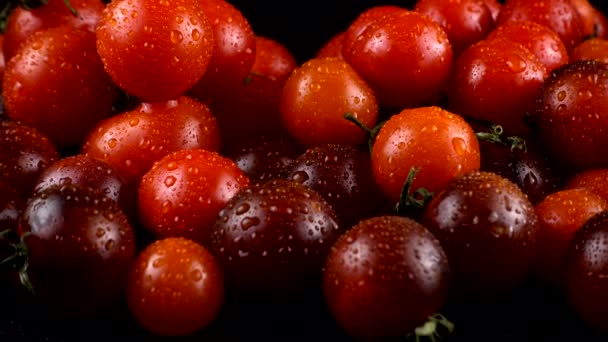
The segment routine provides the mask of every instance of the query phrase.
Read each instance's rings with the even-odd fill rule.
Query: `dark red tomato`
[[[163,101],[173,99],[184,93],[204,75],[210,62],[214,47],[214,34],[207,16],[197,2],[185,0],[168,1],[164,0],[120,0],[109,3],[100,20],[97,30],[97,49],[106,69],[116,84],[130,94],[147,101]]]
[[[110,78],[105,72],[95,48],[95,33],[65,25],[33,33],[32,37],[25,42],[17,55],[10,60],[5,71],[2,87],[6,112],[11,119],[29,124],[43,133],[60,149],[79,146],[99,121],[111,114],[113,104],[118,96],[118,91]]]
[[[546,68],[548,73],[561,66],[567,64],[569,60],[567,51],[558,34],[547,27],[537,23],[529,21],[510,21],[496,28],[486,39],[504,38],[513,41],[522,45],[535,55]]]
[[[537,104],[537,109],[532,120],[538,129],[540,142],[544,144],[547,151],[557,160],[565,163],[572,168],[580,170],[593,167],[608,166],[608,160],[605,156],[605,152],[608,147],[608,113],[605,109],[608,92],[608,64],[595,61],[580,61],[575,63],[566,65],[554,71],[547,79],[538,93]]]
[[[596,13],[598,12],[588,0],[570,0],[570,1],[578,13],[582,21],[583,25],[583,33],[586,38],[595,34],[597,17]]]
[[[91,189],[69,185],[49,188],[33,195],[29,200],[23,214],[19,229],[27,244],[29,266],[28,273],[37,296],[35,300],[45,306],[52,315],[75,318],[101,314],[119,302],[124,292],[129,269],[134,259],[135,251],[134,235],[126,217],[116,202]]]
[[[135,110],[117,115],[103,121],[90,134],[82,149],[82,153],[107,162],[119,171],[128,185],[138,187],[140,178],[152,167],[154,162],[172,152],[184,149],[191,149],[200,148],[212,151],[219,150],[220,140],[216,120],[206,106],[183,95],[176,100],[154,103],[143,103]]]
[[[439,191],[454,179],[470,171],[480,169],[480,154],[478,141],[472,128],[461,116],[454,114],[437,107],[422,107],[413,109],[406,109],[393,116],[383,125],[378,134],[373,145],[372,156],[372,168],[374,177],[383,192],[394,205],[399,202],[402,189],[412,167],[420,169],[412,185],[412,189],[424,188],[432,192]]]
[[[548,27],[559,35],[567,50],[569,52],[584,39],[584,23],[571,0],[507,0],[503,6],[497,21],[499,26],[509,21],[532,21]]]
[[[371,160],[369,152],[346,145],[332,144],[325,144],[309,149],[295,159],[286,178],[302,184],[316,191],[329,203],[336,213],[338,221],[342,227],[347,228],[372,215],[380,208],[384,201],[383,195],[379,190],[372,173]]]
[[[514,135],[527,136],[530,130],[526,123],[526,115],[534,110],[536,95],[547,74],[546,68],[539,59],[521,44],[502,38],[498,38],[490,40],[484,40],[472,46],[460,55],[454,66],[448,88],[448,101],[450,110],[463,116],[497,124],[502,126],[507,134]]]
[[[231,142],[261,135],[274,134],[285,130],[281,118],[279,103],[284,83],[291,73],[297,66],[295,58],[285,46],[274,40],[263,37],[256,37],[255,62],[248,76],[238,83],[233,84],[230,99],[226,101],[211,101],[210,107],[219,124],[223,141]]]
[[[24,199],[29,198],[32,191],[39,176],[43,171],[47,167],[60,158],[59,153],[47,138],[36,129],[23,123],[11,121],[0,121],[0,180],[16,188]]]
[[[345,37],[343,57],[369,85],[375,93],[381,106],[395,111],[408,107],[419,106],[437,100],[444,89],[452,64],[452,49],[447,35],[441,26],[428,17],[416,12],[404,10],[396,10],[369,24],[350,45]]]
[[[248,20],[235,6],[224,0],[198,0],[211,25],[215,39],[212,57],[209,64],[208,70],[203,76],[190,90],[191,94],[199,100],[205,103],[212,101],[229,101],[233,100],[232,90],[242,84],[249,74],[256,59],[256,38]]]
[[[360,338],[401,337],[405,336],[427,320],[429,316],[440,310],[445,303],[450,283],[450,271],[447,258],[438,240],[424,227],[415,221],[407,218],[394,216],[381,216],[362,221],[342,236],[333,246],[327,260],[324,271],[324,289],[326,301],[337,323],[349,334]]]
[[[352,21],[347,29],[344,33],[343,43],[342,44],[343,50],[342,55],[348,49],[358,40],[360,35],[373,23],[381,19],[386,15],[406,11],[406,9],[399,6],[387,5],[380,5],[378,6],[373,6],[365,10],[361,13]],[[346,56],[350,58],[350,55]],[[350,60],[346,60],[350,63]]]
[[[306,148],[328,143],[344,144],[355,146],[362,144],[367,137],[366,132],[344,118],[344,113],[350,113],[366,126],[371,127],[376,125],[378,118],[378,105],[374,92],[351,66],[342,59],[334,58],[313,58],[294,70],[285,83],[280,101],[280,108],[283,122],[294,139]]]
[[[415,5],[414,10],[429,17],[439,24],[444,29],[448,36],[455,57],[459,55],[467,48],[473,44],[485,38],[494,28],[494,20],[490,9],[483,0],[420,0]]]
[[[490,9],[494,22],[497,22],[498,17],[502,8],[502,3],[497,0],[484,0],[484,2],[489,9]]]
[[[252,294],[268,296],[267,298],[293,296],[303,291],[318,288],[321,282],[322,268],[331,246],[345,229],[339,228],[333,209],[319,194],[301,184],[289,180],[277,179],[253,185],[237,194],[220,213],[212,234],[212,250],[222,265],[226,273],[227,285],[240,294]]]
[[[573,189],[580,188],[588,190],[593,193],[601,197],[608,202],[608,169],[588,169],[574,175],[565,185],[565,188],[569,189]]]
[[[343,52],[343,44],[344,38],[346,34],[346,31],[343,31],[336,34],[323,44],[320,49],[316,52],[315,58],[324,58],[331,57],[336,58],[343,59],[342,50]]]
[[[550,284],[556,286],[561,286],[563,282],[565,257],[572,237],[592,216],[602,211],[608,210],[608,203],[600,197],[585,189],[568,189],[553,193],[548,196],[535,207],[538,218],[540,229],[537,242],[537,260],[535,273],[541,277]]]
[[[519,286],[528,278],[534,262],[539,227],[536,214],[533,206],[517,185],[506,179],[493,173],[473,171],[452,182],[432,199],[424,215],[423,224],[438,238],[446,252],[455,278],[454,290],[456,299],[469,301],[495,299]]]
[[[252,182],[262,182],[270,179],[283,178],[287,175],[294,159],[302,153],[300,146],[296,144],[290,136],[285,137],[274,135],[268,136],[259,136],[246,140],[239,140],[237,144],[233,143],[225,149],[223,154],[233,160],[240,169],[250,178]]]
[[[16,55],[22,44],[31,36],[38,31],[67,24],[73,27],[85,29],[94,32],[102,12],[105,6],[102,0],[70,0],[70,4],[78,12],[77,16],[73,15],[65,4],[63,0],[48,0],[44,5],[31,9],[27,9],[20,6],[16,7],[10,14],[7,24],[5,34],[5,40],[3,44],[5,56],[7,61]]]
[[[143,176],[139,190],[139,217],[145,228],[158,238],[175,237],[184,237],[206,246],[210,246],[211,231],[219,212],[234,195],[249,185],[249,179],[238,167],[233,161],[221,156],[217,153],[199,149],[188,149],[174,152],[155,162],[153,167]]]
[[[223,305],[224,293],[223,274],[214,257],[202,246],[190,240],[182,238],[168,238],[154,242],[150,245],[138,256],[129,278],[127,297],[130,312],[137,322],[148,331],[154,334],[166,336],[181,336],[190,335],[208,326],[214,321]]]
[[[128,198],[125,189],[126,183],[116,169],[109,164],[101,160],[92,158],[86,155],[79,154],[55,161],[42,171],[35,185],[34,192],[40,192],[48,188],[56,186],[59,187],[73,184],[82,187],[90,188],[119,203],[125,212],[129,212],[133,205],[131,202],[133,198]]]
[[[566,259],[565,275],[566,283],[566,295],[574,310],[583,321],[603,331],[608,331],[608,277],[605,276],[608,272],[608,211],[597,214],[584,224],[582,228],[578,230],[571,241]]]
[[[596,60],[604,63],[608,63],[608,40],[599,38],[595,38],[593,39],[589,39],[580,44],[576,47],[574,49],[570,55],[570,62],[572,63],[583,60]]]

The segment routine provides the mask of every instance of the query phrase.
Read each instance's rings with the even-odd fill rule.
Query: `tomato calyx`
[[[372,128],[368,127],[359,120],[356,116],[351,113],[347,112],[348,113],[344,113],[343,117],[367,133],[368,137],[367,142],[369,151],[371,154],[374,141],[379,132],[382,127],[387,121],[382,121]]]
[[[9,267],[13,269],[18,269],[19,279],[21,283],[31,294],[35,294],[35,291],[29,277],[28,271],[29,265],[29,259],[28,261],[29,251],[25,240],[32,232],[26,232],[19,237],[19,242],[8,244],[8,247],[13,248],[13,253],[0,261],[0,267]],[[0,232],[0,239],[4,239],[8,238],[15,233],[12,229],[9,229],[4,231]]]
[[[267,77],[265,74],[257,72],[250,72],[246,78],[243,80],[244,84],[250,84],[253,80],[254,76],[257,77]]]
[[[510,147],[511,151],[518,149],[522,150],[527,153],[527,148],[526,141],[522,138],[518,136],[509,136],[505,138],[503,135],[504,132],[502,126],[498,125],[491,125],[488,132],[476,132],[475,134],[478,140],[492,143],[497,144],[501,144]]]
[[[412,192],[412,184],[421,168],[411,167],[406,180],[402,188],[400,199],[399,203],[395,206],[395,210],[399,215],[406,216],[408,212],[422,208],[431,200],[434,194],[423,187],[417,189]]]
[[[452,334],[456,326],[444,316],[438,313],[433,315],[429,317],[427,322],[420,326],[416,328],[412,334],[408,337],[414,337],[414,341],[419,342],[427,340],[429,341],[436,342],[440,341],[445,337],[444,333],[448,335]]]

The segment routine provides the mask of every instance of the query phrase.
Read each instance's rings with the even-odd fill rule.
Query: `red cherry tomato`
[[[127,293],[127,301],[130,312],[137,322],[147,330],[154,334],[166,336],[177,336],[190,335],[208,326],[214,321],[223,305],[224,293],[222,272],[213,256],[203,247],[190,240],[182,238],[169,238],[157,241],[150,245],[138,256],[129,278]]]
[[[587,169],[572,176],[566,183],[565,188],[570,189],[583,188],[599,196],[608,202],[608,169]]]
[[[106,69],[116,84],[130,94],[147,101],[163,101],[172,99],[181,95],[203,76],[207,69],[214,48],[214,37],[212,28],[198,2],[183,0],[117,0],[108,4],[99,22],[97,29],[97,49]]]
[[[604,63],[608,63],[608,40],[599,38],[595,38],[593,39],[589,39],[576,46],[570,55],[570,62],[573,63],[577,61],[588,60],[596,60]]]

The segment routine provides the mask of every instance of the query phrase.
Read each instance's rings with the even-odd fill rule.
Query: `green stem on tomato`
[[[413,334],[416,342],[420,342],[424,340],[423,339],[432,341],[433,342],[439,342],[445,337],[442,333],[439,328],[441,328],[446,331],[448,336],[454,332],[455,325],[444,316],[440,314],[436,314],[429,317],[427,322],[420,326],[415,329]]]
[[[381,122],[372,128],[368,127],[363,123],[354,115],[352,113],[346,112],[343,116],[345,119],[354,124],[361,129],[367,133],[368,138],[367,141],[370,154],[372,151],[373,144],[377,135],[378,135],[382,127],[386,121]]]
[[[523,138],[516,136],[510,136],[503,139],[503,134],[504,132],[502,126],[498,125],[493,125],[489,127],[489,132],[479,132],[475,133],[478,140],[492,143],[505,145],[510,147],[511,151],[515,149],[520,149],[526,152],[527,150],[526,142]]]
[[[412,185],[414,181],[416,176],[420,170],[419,168],[411,167],[406,180],[402,188],[399,203],[396,205],[395,210],[399,215],[405,215],[410,208],[419,209],[425,206],[433,197],[434,193],[429,191],[425,188],[418,188],[412,192]]]

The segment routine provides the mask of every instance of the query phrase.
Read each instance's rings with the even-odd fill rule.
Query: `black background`
[[[446,307],[443,311],[457,326],[456,332],[450,341],[551,341],[555,340],[590,341],[608,341],[608,337],[588,327],[573,314],[561,294],[531,281],[512,295],[494,303],[478,304],[463,304]],[[256,300],[256,294],[252,292],[249,303],[227,303],[219,318],[212,327],[199,335],[182,339],[170,339],[181,341],[329,341],[349,341],[348,337],[337,329],[318,294],[288,302],[274,303]],[[412,5],[414,1],[342,0],[310,0],[303,2],[284,0],[231,0],[248,19],[257,34],[278,40],[292,51],[300,63],[312,57],[321,46],[335,34],[347,28],[349,23],[364,9],[375,5],[389,4],[407,7]],[[0,290],[0,342],[40,341],[51,342],[116,341],[167,341],[162,338],[150,336],[131,321],[125,308],[119,308],[116,312],[94,320],[73,322],[60,322],[40,313],[35,307],[26,305],[11,293]],[[608,8],[607,0],[593,0],[594,5],[606,12]]]

